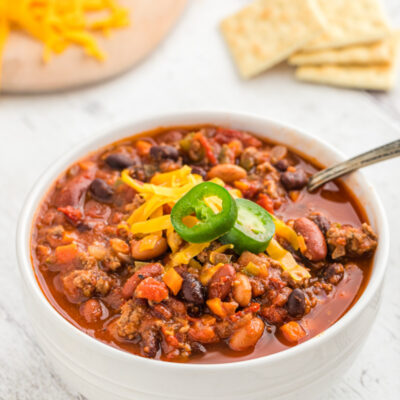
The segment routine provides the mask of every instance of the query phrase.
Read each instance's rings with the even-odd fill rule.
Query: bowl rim
[[[297,137],[315,141],[319,146],[323,147],[339,160],[345,158],[343,154],[324,140],[302,130],[292,124],[250,113],[221,110],[195,110],[180,112],[160,113],[150,117],[134,118],[128,123],[122,124],[113,129],[108,129],[97,132],[75,146],[54,162],[42,173],[33,185],[26,198],[19,217],[16,234],[16,249],[19,271],[27,287],[33,294],[55,323],[62,324],[69,335],[73,335],[87,345],[104,354],[146,367],[175,370],[189,369],[193,371],[212,371],[229,370],[244,367],[255,367],[285,360],[305,353],[312,348],[325,343],[349,325],[367,306],[380,287],[384,277],[387,265],[389,250],[389,231],[387,219],[382,203],[373,186],[368,182],[360,171],[353,173],[361,183],[362,187],[368,186],[369,197],[373,202],[373,209],[377,216],[377,224],[379,228],[379,251],[375,254],[372,273],[368,283],[359,299],[355,303],[340,319],[324,331],[303,343],[276,353],[247,360],[224,363],[197,364],[193,363],[176,363],[146,358],[115,348],[88,335],[75,326],[61,315],[50,303],[41,289],[34,272],[30,254],[30,243],[32,224],[38,207],[55,179],[54,175],[59,175],[70,165],[79,159],[78,153],[86,150],[86,154],[113,142],[111,139],[114,135],[118,138],[131,136],[142,133],[135,126],[142,125],[154,128],[183,125],[209,124],[224,125],[221,120],[230,120],[225,125],[241,123],[268,125],[273,126],[278,129],[290,129]],[[204,122],[190,122],[191,119]]]

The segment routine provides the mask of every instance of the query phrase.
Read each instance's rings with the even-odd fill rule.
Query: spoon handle
[[[397,140],[367,152],[323,170],[313,175],[309,180],[307,187],[308,191],[313,191],[325,183],[360,168],[380,162],[400,155],[400,140]]]

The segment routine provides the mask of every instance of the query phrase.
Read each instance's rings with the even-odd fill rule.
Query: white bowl
[[[143,358],[116,349],[92,338],[76,328],[61,316],[49,303],[40,289],[32,268],[30,254],[30,236],[33,218],[42,199],[50,186],[67,167],[90,152],[124,137],[162,126],[173,126],[209,123],[247,130],[287,145],[327,165],[343,160],[343,156],[329,145],[316,138],[291,127],[264,118],[246,114],[221,112],[189,112],[172,115],[159,116],[143,121],[138,121],[114,132],[98,135],[66,155],[52,165],[37,182],[27,199],[20,218],[17,234],[17,253],[27,306],[39,342],[55,369],[72,389],[93,400],[155,400],[166,399],[199,400],[208,399],[243,400],[319,398],[350,366],[364,343],[379,308],[382,284],[388,258],[389,236],[386,217],[375,191],[359,172],[344,179],[362,202],[372,226],[379,235],[379,244],[376,252],[371,278],[363,294],[354,306],[334,325],[319,335],[302,344],[279,353],[251,360],[224,364],[177,364]]]

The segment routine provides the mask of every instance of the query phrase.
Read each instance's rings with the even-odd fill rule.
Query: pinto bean
[[[280,180],[285,189],[290,190],[299,190],[303,188],[307,183],[308,182],[308,178],[306,174],[303,169],[299,168],[297,170],[293,172],[289,171],[287,171],[281,174]]]
[[[141,244],[141,240],[133,240],[130,242],[131,248],[131,255],[134,259],[144,261],[153,259],[158,257],[162,255],[167,249],[167,242],[165,238],[161,237],[155,244],[155,246],[151,249],[141,250],[140,248]]]
[[[276,145],[278,146],[274,146],[271,151],[271,163],[274,164],[284,159],[287,155],[287,149],[286,147],[281,145]]]
[[[141,281],[142,280],[148,277],[155,277],[159,275],[163,272],[163,268],[161,264],[157,263],[152,263],[154,264],[149,264],[144,266],[137,271],[127,280],[122,288],[122,295],[125,299],[129,299],[133,294],[136,288]]]
[[[307,248],[304,253],[305,257],[312,261],[321,261],[326,258],[327,254],[327,245],[323,234],[317,225],[309,219],[304,217],[302,217],[295,220],[294,225],[294,230],[299,234],[303,236]]]
[[[233,182],[244,178],[248,175],[245,169],[237,165],[231,164],[219,164],[210,169],[208,173],[208,179],[219,178],[226,182]]]
[[[107,165],[111,168],[115,170],[122,170],[127,168],[134,164],[134,160],[132,158],[125,154],[121,153],[116,153],[114,154],[110,154],[110,155],[106,157],[105,161]]]
[[[90,299],[81,305],[80,310],[81,315],[83,316],[88,323],[90,323],[98,321],[102,317],[103,311],[102,313],[102,308],[100,303],[99,300],[95,299]]]
[[[150,148],[150,156],[155,160],[159,161],[168,159],[176,161],[179,157],[179,153],[177,149],[175,147],[167,145],[155,145]]]
[[[305,311],[306,304],[305,303],[305,296],[302,290],[301,290],[297,288],[293,290],[289,296],[286,307],[289,314],[291,316],[295,318],[300,318],[304,315]]]
[[[93,197],[97,200],[101,202],[110,202],[112,198],[113,194],[113,189],[104,181],[101,179],[97,178],[92,181],[92,182],[89,187],[89,190]]]
[[[238,302],[240,306],[244,307],[248,306],[251,300],[252,294],[252,287],[250,283],[249,278],[245,275],[241,273],[237,273],[235,279],[233,283],[233,296],[234,300]]]
[[[243,351],[255,346],[258,341],[261,337],[264,331],[264,322],[259,318],[254,317],[243,326],[236,330],[232,335],[229,340],[229,346],[232,350],[237,351]]]
[[[184,278],[182,284],[181,293],[183,298],[187,301],[195,304],[200,305],[204,303],[204,289],[201,283],[195,277],[195,276],[189,273],[185,273]]]
[[[213,275],[209,283],[208,288],[208,298],[212,299],[213,298],[219,298],[222,300],[227,296],[231,288],[233,280],[235,276],[235,270],[231,264],[225,264]]]

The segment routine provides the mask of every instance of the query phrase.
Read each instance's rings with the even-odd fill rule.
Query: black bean
[[[77,228],[80,233],[83,233],[91,230],[92,229],[91,226],[85,223],[81,223],[77,225]]]
[[[280,180],[283,186],[288,190],[298,190],[303,188],[307,183],[308,182],[308,178],[304,170],[299,168],[294,172],[287,171],[281,174]]]
[[[287,160],[283,159],[278,161],[277,161],[274,165],[276,169],[282,172],[285,172],[289,166],[289,164]]]
[[[199,318],[203,313],[204,309],[203,305],[188,303],[187,306],[187,314],[192,317],[195,318]]]
[[[127,168],[134,164],[134,160],[132,158],[125,154],[121,153],[116,153],[114,154],[110,154],[105,160],[106,164],[111,168],[117,170],[122,170]]]
[[[343,277],[344,273],[344,268],[342,264],[338,263],[333,263],[326,267],[323,272],[323,277],[327,282],[335,285],[341,281]]]
[[[191,345],[192,354],[204,354],[208,351],[206,349],[201,343],[197,342],[192,342]]]
[[[179,157],[179,153],[177,149],[175,147],[166,145],[155,145],[150,148],[150,155],[154,160],[159,161],[167,159],[175,160],[176,161]]]
[[[90,192],[95,199],[102,202],[107,202],[111,201],[113,194],[113,189],[105,182],[101,179],[97,178],[96,179],[92,181],[89,188]]]
[[[183,281],[181,291],[183,298],[187,301],[196,304],[204,304],[204,289],[201,283],[190,273],[185,273]]]
[[[298,289],[294,289],[291,294],[290,294],[286,305],[289,315],[295,318],[300,318],[304,315],[305,311],[305,296],[302,290]]]
[[[331,225],[331,224],[327,218],[325,216],[318,212],[314,212],[316,213],[312,213],[309,217],[320,229],[325,236],[326,233],[329,229]]]
[[[202,168],[198,166],[191,166],[192,172],[194,174],[196,174],[202,176],[203,179],[205,179],[207,174],[205,170]]]

